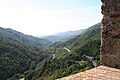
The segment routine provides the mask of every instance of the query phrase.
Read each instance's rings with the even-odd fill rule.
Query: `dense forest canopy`
[[[52,44],[51,42],[44,39],[40,39],[32,36],[25,35],[19,32],[9,29],[0,28],[0,73],[0,80],[18,80],[22,78],[25,78],[25,80],[52,80],[66,76],[92,68],[98,66],[99,64],[100,54],[99,56],[100,50],[100,31],[101,23],[99,23],[85,30],[80,34],[77,36],[64,42],[62,41],[56,42]],[[92,63],[94,62],[95,64]]]

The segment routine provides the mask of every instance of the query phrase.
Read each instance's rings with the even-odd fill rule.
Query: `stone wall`
[[[102,10],[103,17],[102,22],[103,26],[102,24],[102,30],[101,34],[102,32],[101,43],[101,64],[107,66],[116,68],[120,68],[120,0],[101,0],[103,4],[101,8]]]

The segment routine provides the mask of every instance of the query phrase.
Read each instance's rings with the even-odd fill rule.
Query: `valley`
[[[0,76],[1,80],[23,80],[25,77],[25,80],[53,80],[79,72],[99,66],[100,62],[100,31],[101,23],[99,23],[92,26],[87,29],[80,31],[80,33],[75,33],[74,37],[71,36],[70,33],[68,35],[60,34],[67,38],[66,40],[62,39],[62,40],[53,41],[53,42],[46,39],[39,38],[23,34],[14,30],[10,29],[8,29],[0,28],[0,71]],[[70,38],[66,37],[69,35]],[[24,78],[23,76],[24,74]]]

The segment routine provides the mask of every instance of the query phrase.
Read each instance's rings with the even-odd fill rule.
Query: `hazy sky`
[[[101,4],[100,0],[0,0],[0,26],[6,28],[11,28],[18,31],[22,32],[26,34],[37,36],[40,35],[44,35],[53,34],[57,32],[62,32],[70,30],[76,30],[86,28],[97,23],[101,21],[101,17],[102,17],[100,8]]]

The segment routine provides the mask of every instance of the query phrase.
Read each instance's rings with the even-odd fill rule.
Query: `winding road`
[[[69,52],[71,52],[70,49],[69,49],[65,47],[63,48]]]

